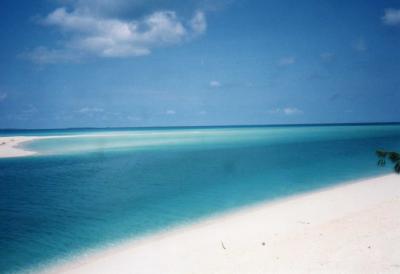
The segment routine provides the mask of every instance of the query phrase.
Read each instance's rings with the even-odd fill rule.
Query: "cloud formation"
[[[213,80],[214,81],[210,81],[209,86],[213,88],[217,88],[221,86],[221,83],[219,81]]]
[[[175,115],[176,113],[176,111],[171,109],[167,110],[165,113],[168,115]]]
[[[300,109],[293,107],[286,107],[284,108],[276,108],[269,111],[269,113],[273,114],[277,114],[292,115],[303,114],[304,112]]]
[[[354,41],[352,45],[355,50],[361,52],[365,51],[367,50],[367,46],[363,38],[359,38],[358,40]]]
[[[333,60],[335,56],[333,53],[329,52],[323,52],[325,53],[321,53],[320,56],[321,60],[325,62],[329,62]]]
[[[383,23],[387,25],[392,25],[392,26],[396,25],[400,25],[400,9],[395,9],[389,8],[391,9],[386,9],[385,12],[384,16],[382,18]]]
[[[285,57],[281,58],[278,62],[278,65],[281,66],[286,66],[294,64],[296,61],[295,57]]]
[[[97,57],[131,57],[147,55],[155,48],[178,44],[189,40],[202,34],[206,31],[207,25],[204,12],[199,10],[195,11],[192,17],[186,20],[179,17],[175,11],[169,10],[154,11],[137,19],[127,19],[107,16],[95,10],[93,11],[89,9],[90,5],[84,5],[82,1],[75,1],[75,7],[71,10],[64,7],[59,7],[38,22],[44,26],[55,27],[67,37],[65,41],[62,41],[63,47],[55,49],[51,49],[44,47],[39,47],[22,55],[37,63],[50,63],[76,61],[88,56]],[[112,1],[107,1],[103,0],[99,2],[105,5],[117,5]],[[121,6],[126,1],[117,1]]]
[[[82,55],[83,57],[82,53],[66,49],[50,49],[46,47],[40,46],[30,51],[20,54],[19,57],[30,60],[35,63],[42,64],[53,64],[63,62],[80,62]]]
[[[0,102],[3,101],[7,98],[7,93],[0,93]]]
[[[200,34],[206,31],[207,25],[207,24],[204,12],[200,11],[196,11],[195,15],[193,17],[190,21],[190,26],[192,30],[195,34]]]
[[[99,113],[104,111],[104,109],[95,107],[85,107],[80,109],[76,112],[81,113],[86,113],[84,114],[91,113]]]
[[[75,9],[84,12],[89,12],[95,15],[105,17],[112,17],[120,15],[126,11],[133,9],[137,9],[144,5],[146,1],[153,1],[151,0],[135,0],[131,1],[127,0],[52,0],[62,5],[71,6]]]

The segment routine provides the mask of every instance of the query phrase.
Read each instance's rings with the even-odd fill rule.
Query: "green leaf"
[[[379,158],[385,158],[387,156],[387,152],[383,150],[376,150],[376,153]]]
[[[379,161],[378,159],[378,166],[385,166],[386,162],[384,159],[380,159]]]

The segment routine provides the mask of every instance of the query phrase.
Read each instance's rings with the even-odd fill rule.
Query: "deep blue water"
[[[92,130],[75,132],[58,130],[54,135],[66,134],[73,137],[43,140],[25,144],[25,148],[40,152],[39,156],[0,159],[0,273],[13,272],[39,266],[55,260],[84,252],[90,249],[127,239],[243,206],[329,186],[349,180],[374,176],[391,172],[390,167],[377,168],[375,152],[377,148],[400,150],[400,125],[356,125],[350,126],[272,127],[165,129]],[[39,135],[46,135],[45,131]]]

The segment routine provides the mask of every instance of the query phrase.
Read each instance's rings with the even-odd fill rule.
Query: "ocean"
[[[9,273],[39,269],[47,264],[81,255],[94,249],[116,244],[123,241],[195,221],[242,207],[327,187],[354,180],[391,173],[392,166],[377,167],[375,149],[400,150],[400,124],[381,125],[363,125],[266,126],[232,127],[122,129],[22,130],[0,131],[0,136],[11,136],[16,135],[65,136],[60,138],[37,140],[23,144],[23,148],[39,152],[34,156],[14,158],[0,158],[0,273]]]

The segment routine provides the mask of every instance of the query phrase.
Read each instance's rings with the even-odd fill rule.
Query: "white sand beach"
[[[344,184],[331,188],[245,208],[219,216],[215,216],[208,219],[136,240],[128,241],[122,244],[102,250],[96,251],[63,264],[47,267],[43,273],[161,273],[165,274],[214,273],[252,273],[400,273],[400,175],[388,175],[380,177]]]
[[[17,157],[28,156],[36,154],[36,152],[22,149],[20,146],[23,142],[31,141],[44,138],[48,138],[49,137],[31,136],[11,136],[9,137],[0,137],[0,158]]]
[[[134,138],[140,136],[161,136],[161,137],[174,135],[174,137],[179,136],[184,136],[189,133],[183,132],[137,132],[131,133],[121,131],[123,132],[96,133],[84,134],[62,135],[54,135],[32,136],[6,136],[0,137],[0,158],[21,157],[34,155],[39,153],[35,151],[30,151],[22,147],[22,143],[38,140],[44,139],[67,138],[98,138],[121,137],[132,137]],[[203,136],[209,134],[216,134],[212,132],[199,131],[193,130],[188,134],[195,135],[197,134]],[[158,140],[157,142],[150,143],[147,145],[156,145],[161,143]],[[138,146],[143,146],[143,142],[138,142]],[[167,141],[163,143],[169,143]]]
[[[24,142],[28,142],[43,139],[66,138],[71,138],[94,137],[109,137],[114,135],[112,134],[79,134],[75,135],[58,135],[36,136],[6,136],[0,137],[0,158],[4,158],[19,157],[29,156],[39,154],[35,151],[30,151],[26,149],[21,146]],[[123,136],[124,134],[119,133],[118,136]]]

